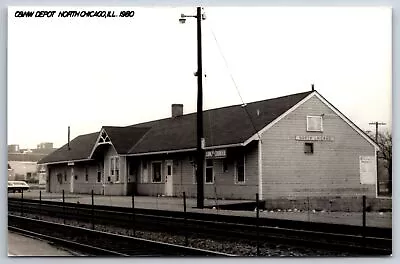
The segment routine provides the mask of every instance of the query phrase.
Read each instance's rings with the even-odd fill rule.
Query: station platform
[[[282,210],[266,211],[260,211],[259,217],[294,220],[300,221],[344,224],[362,226],[362,212],[341,212],[315,211],[311,207],[309,211],[288,211]],[[227,200],[205,199],[204,202],[205,209],[200,209],[196,208],[196,198],[186,198],[187,211],[205,213],[254,217],[256,216],[255,210],[223,210],[218,208],[222,207],[228,207],[234,205],[237,207],[244,204],[247,206],[256,201],[242,200]],[[134,200],[135,208],[154,209],[161,210],[180,211],[184,211],[184,205],[183,198],[173,197],[167,197],[135,196]],[[132,207],[132,197],[128,196],[114,196],[94,195],[94,205],[100,205],[126,207]],[[366,226],[392,228],[392,212],[367,212],[366,221]],[[91,204],[91,195],[87,194],[75,194],[65,193],[65,202],[74,203]],[[62,193],[48,193],[42,190],[41,199],[62,202]],[[40,195],[38,190],[31,190],[23,193],[24,199],[34,199],[39,200]],[[21,198],[21,193],[9,193],[8,197]]]
[[[79,255],[72,252],[55,246],[45,241],[22,235],[8,231],[8,257],[35,256],[58,256],[56,257],[63,256],[77,256]]]

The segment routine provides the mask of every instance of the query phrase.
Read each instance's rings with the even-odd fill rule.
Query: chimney
[[[314,84],[311,84],[312,90],[313,92],[314,90]]]
[[[172,118],[175,118],[183,115],[183,104],[172,104],[171,108],[172,114]]]

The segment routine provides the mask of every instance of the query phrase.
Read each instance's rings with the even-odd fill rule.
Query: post
[[[308,222],[310,222],[310,201],[309,196],[307,196],[307,200],[308,206],[307,205],[308,209]]]
[[[95,229],[94,224],[94,197],[93,188],[91,191],[91,200],[92,204],[91,211],[92,223],[92,227],[93,231]]]
[[[70,150],[70,126],[68,126],[68,150]]]
[[[41,219],[41,208],[42,198],[41,191],[40,189],[39,196],[39,219]]]
[[[135,206],[134,193],[132,193],[132,225],[133,233],[134,237],[136,235],[135,220]]]
[[[25,215],[23,213],[23,201],[24,203],[23,189],[21,189],[21,216]]]
[[[65,211],[65,193],[63,188],[62,193],[62,198],[63,212],[63,222],[65,225],[65,216],[66,218]]]
[[[187,225],[186,220],[187,222],[186,215],[187,210],[186,203],[186,194],[187,193],[183,192],[183,196],[184,210],[184,224],[185,240],[185,246],[188,246],[188,242],[187,229]]]
[[[259,237],[259,195],[260,194],[256,193],[256,224],[257,240],[257,256],[261,255],[260,254]]]
[[[201,209],[204,207],[204,159],[205,155],[204,150],[205,145],[203,131],[203,102],[202,79],[203,75],[202,70],[202,43],[201,24],[202,16],[201,11],[201,7],[197,7],[197,12],[196,16],[197,22],[197,55],[198,63],[197,78],[198,84],[197,107],[197,171],[196,169],[197,175],[196,174],[197,182],[197,207]]]
[[[363,217],[362,221],[363,229],[363,237],[365,240],[366,224],[366,195],[363,195]]]
[[[378,121],[369,123],[371,125],[375,125],[375,143],[379,145],[378,142],[378,126],[381,125],[386,125],[386,123],[382,122],[376,122]],[[378,153],[376,153],[376,159],[377,175],[377,182],[376,180],[377,186],[377,194],[380,195],[380,184],[378,174]]]

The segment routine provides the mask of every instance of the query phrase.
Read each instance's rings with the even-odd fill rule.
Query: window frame
[[[157,183],[155,184],[162,183],[163,183],[162,178],[163,180],[163,162],[161,161],[152,161],[151,164],[151,183]],[[154,164],[159,164],[160,166],[160,181],[154,181]]]
[[[113,156],[111,157],[110,158],[110,163],[109,174],[111,177],[111,182],[113,182],[113,178],[117,184],[118,183],[120,182],[120,160],[119,156]]]
[[[88,182],[89,180],[89,175],[88,168],[89,167],[85,166],[85,182]]]
[[[226,173],[229,172],[229,168],[228,161],[226,158],[223,158],[222,161],[222,173]]]
[[[304,145],[304,154],[309,155],[315,154],[314,153],[314,143],[312,142],[305,142]],[[308,152],[306,150],[307,146],[308,146],[312,147],[309,149],[312,151]]]
[[[319,115],[307,115],[306,120],[306,131],[309,132],[323,132],[323,117]],[[309,119],[311,119],[312,118],[319,118],[320,120],[320,129],[313,130],[309,128]]]
[[[140,179],[141,183],[149,183],[149,169],[148,160],[141,160],[140,165]]]
[[[205,167],[204,180],[204,184],[214,184],[215,180],[214,163],[214,159],[205,159]],[[207,169],[210,168],[212,169],[212,178],[211,176],[212,181],[211,182],[207,182]],[[207,161],[211,161],[212,162],[212,166],[207,165]]]
[[[102,169],[101,171],[101,165],[99,164],[97,164],[97,183],[101,183],[102,181],[102,176],[101,178],[102,174],[101,176]]]
[[[246,161],[246,156],[244,153],[241,157],[237,158],[236,157],[235,164],[235,174],[234,172],[235,178],[235,184],[245,184],[246,182],[246,171],[245,167]],[[239,159],[242,159],[243,161],[243,181],[239,181],[239,170],[238,172],[239,166],[238,168],[239,163]]]

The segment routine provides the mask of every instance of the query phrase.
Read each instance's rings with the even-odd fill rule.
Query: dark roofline
[[[306,93],[310,94],[316,90],[312,91],[309,91],[291,94],[283,96],[276,97],[272,98],[259,100],[257,101],[253,101],[245,103],[245,105],[266,101],[284,98],[287,97],[294,96],[302,94],[306,94]],[[126,126],[122,126],[125,127],[136,126],[146,124],[151,122],[155,122],[165,120],[171,119],[173,117],[166,117],[168,118],[163,118],[144,122],[130,125]],[[211,109],[203,110],[203,114],[204,113],[215,110],[223,109],[240,106],[243,106],[243,104],[234,104],[236,105],[232,105],[214,108]],[[198,112],[194,112],[190,113],[187,113],[180,116],[174,118],[180,118],[180,117],[192,115],[197,113]],[[119,127],[117,126],[102,126],[105,127]]]
[[[317,94],[330,104],[331,108],[332,107],[338,112],[342,115],[355,127],[365,136],[371,140],[376,146],[373,146],[378,148],[378,150],[380,150],[379,146],[375,141],[375,140],[371,138],[368,134],[364,132],[365,131],[361,129],[345,115],[338,109],[329,101],[319,93],[316,91],[315,91]]]

